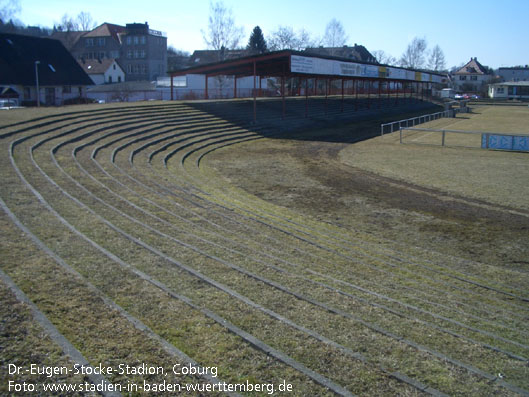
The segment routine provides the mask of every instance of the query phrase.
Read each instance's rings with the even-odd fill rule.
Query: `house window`
[[[139,43],[139,39],[138,36],[134,36],[133,39],[134,45],[137,45]]]
[[[117,65],[113,64],[113,70],[116,70],[116,66]]]
[[[497,94],[504,94],[505,92],[505,88],[503,87],[498,87],[496,90]]]
[[[459,80],[462,81],[466,80],[466,77],[468,76],[461,76],[463,75],[459,76]]]
[[[71,86],[63,86],[63,89],[62,90],[64,94],[68,94],[71,93]]]
[[[145,50],[141,50],[139,54],[140,58],[145,58]]]
[[[139,51],[138,50],[134,50],[134,58],[138,58],[139,56]]]
[[[470,80],[475,81],[477,81],[477,76],[470,76]]]
[[[141,36],[140,39],[140,43],[142,44],[146,44],[146,38],[145,36]]]
[[[85,45],[86,47],[90,47],[94,46],[94,40],[91,38],[87,38],[85,41]]]
[[[127,73],[132,74],[133,72],[133,66],[134,65],[130,64],[128,65],[127,66]]]
[[[130,59],[133,57],[133,52],[132,50],[128,50],[127,53],[127,58]]]
[[[105,39],[104,37],[102,38],[98,38],[97,41],[99,46],[105,46]]]
[[[131,36],[128,36],[126,39],[126,41],[127,45],[131,45],[132,44],[132,40]]]

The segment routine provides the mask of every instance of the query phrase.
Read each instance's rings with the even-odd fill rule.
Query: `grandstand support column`
[[[355,111],[357,111],[358,107],[358,80],[356,79],[354,79],[353,82],[355,94]]]
[[[369,110],[371,106],[370,101],[371,82],[371,80],[366,81],[368,82],[367,95],[367,106]]]
[[[395,83],[396,87],[396,95],[395,104],[398,104],[399,90],[399,85],[397,84],[400,84],[396,81]]]
[[[305,114],[305,118],[308,118],[308,95],[309,97],[308,88],[309,90],[308,81],[309,80],[307,77],[305,80]]]
[[[209,99],[208,90],[208,77],[209,77],[206,73],[205,76],[205,99]]]
[[[344,108],[344,80],[345,79],[341,78],[341,94],[342,98],[341,105],[341,111],[343,114]]]
[[[237,76],[234,76],[234,93],[233,97],[236,98],[237,98]]]
[[[285,78],[284,73],[281,77],[281,86],[282,104],[282,119],[286,118],[285,117],[286,110],[285,93]]]
[[[377,108],[379,108],[380,110],[381,104],[381,89],[382,81],[380,78],[378,81],[378,95]]]
[[[170,84],[171,90],[171,95],[170,97],[171,101],[174,100],[174,87],[173,76],[171,73],[171,86]]]
[[[328,94],[329,84],[329,80],[327,77],[325,80],[325,95],[324,110],[326,115],[327,115],[328,109]]]
[[[253,64],[253,121],[255,124],[256,120],[256,62],[254,59]]]
[[[301,91],[302,79],[300,75],[298,78],[297,96],[301,96]]]
[[[421,83],[421,100],[424,100],[424,83],[421,82],[420,85]]]

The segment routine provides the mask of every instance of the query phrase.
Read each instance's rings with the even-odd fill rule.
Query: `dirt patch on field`
[[[267,140],[239,145],[212,153],[207,162],[232,183],[265,200],[326,222],[358,230],[394,240],[399,244],[411,244],[446,254],[503,266],[522,271],[529,271],[528,256],[529,214],[524,210],[498,205],[492,205],[484,201],[420,186],[390,178],[344,164],[338,154],[348,145],[315,139],[310,141],[284,139],[280,140]]]

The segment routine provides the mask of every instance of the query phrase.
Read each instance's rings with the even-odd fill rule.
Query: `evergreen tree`
[[[268,51],[267,44],[263,35],[261,28],[257,25],[253,30],[248,42],[247,49],[249,53],[254,54],[260,54],[264,53]]]

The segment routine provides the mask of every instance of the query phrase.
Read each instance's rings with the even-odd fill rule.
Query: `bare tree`
[[[428,67],[430,70],[437,71],[441,71],[446,69],[446,65],[444,53],[443,52],[439,45],[437,45],[432,49],[428,62]]]
[[[202,31],[203,38],[209,48],[220,51],[237,48],[243,36],[243,28],[236,26],[231,10],[225,7],[222,1],[219,1],[215,3],[210,3],[210,13],[207,32]]]
[[[0,20],[6,23],[10,20],[17,14],[19,13],[21,8],[18,0],[0,0]]]
[[[87,31],[93,29],[97,24],[92,18],[90,14],[90,13],[82,11],[82,12],[78,14],[77,19],[78,28],[83,31]]]
[[[277,30],[271,33],[267,40],[270,50],[274,51],[287,49],[296,50],[302,50],[308,47],[315,46],[317,43],[305,29],[301,29],[297,34],[291,26],[279,26]]]
[[[427,47],[427,43],[425,39],[421,38],[415,37],[412,41],[408,46],[406,50],[401,57],[400,62],[401,66],[410,68],[415,69],[419,69],[425,67],[425,56]]]
[[[297,46],[296,50],[303,50],[309,47],[316,47],[320,45],[322,41],[322,39],[317,38],[313,38],[309,32],[304,29],[302,29],[298,31],[298,36],[297,34],[298,39]]]
[[[341,47],[345,44],[347,40],[347,36],[344,29],[342,24],[334,17],[326,26],[325,34],[323,38],[323,44],[327,46],[332,48]]]
[[[288,26],[279,26],[277,30],[273,32],[267,41],[271,50],[297,49],[298,45],[298,41],[297,36],[294,31],[292,27]]]
[[[377,50],[372,52],[372,54],[375,58],[380,64],[391,65],[396,65],[397,63],[397,59],[389,54],[385,52],[382,50]]]
[[[55,24],[57,30],[65,32],[79,31],[79,26],[78,22],[71,17],[66,13],[62,16],[60,23]]]

